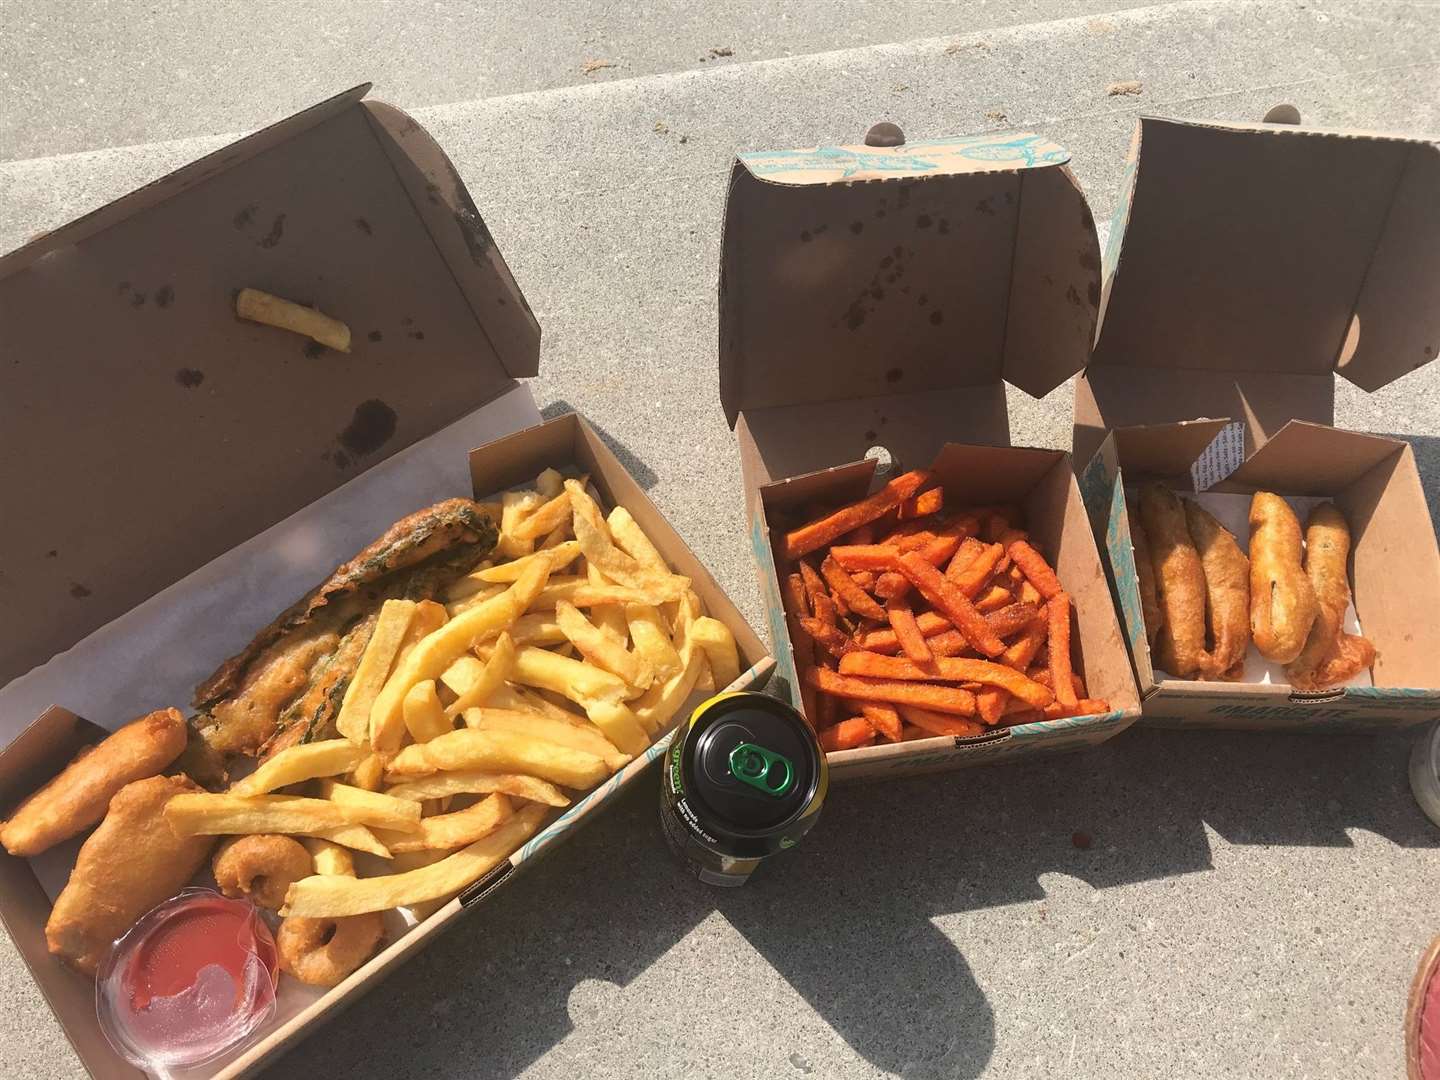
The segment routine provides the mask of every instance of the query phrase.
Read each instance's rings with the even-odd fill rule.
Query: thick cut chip
[[[340,734],[358,746],[368,741],[370,712],[375,699],[382,689],[402,644],[417,606],[413,601],[390,599],[383,603],[374,629],[345,693],[335,725]]]
[[[539,829],[549,808],[533,803],[519,810],[488,835],[438,862],[400,874],[360,879],[315,875],[291,884],[281,915],[333,918],[417,904],[457,893],[503,862]]]
[[[399,747],[404,732],[403,711],[404,695],[418,682],[441,677],[449,666],[484,637],[505,630],[522,615],[544,587],[549,577],[548,561],[536,561],[505,593],[464,612],[420,641],[410,653],[399,661],[371,711],[371,744],[377,751],[388,752]]]
[[[344,805],[329,800],[277,795],[239,796],[227,794],[185,793],[173,797],[166,805],[164,814],[173,831],[181,835],[220,835],[261,833],[312,834],[349,825],[375,825],[403,830],[419,820],[418,811],[412,818],[387,811],[379,812],[372,806]]]
[[[567,713],[565,720],[527,712],[496,708],[471,708],[464,713],[466,727],[474,730],[515,732],[586,752],[602,758],[612,771],[617,771],[631,760],[630,754],[620,752],[597,725]]]
[[[351,333],[347,324],[316,310],[253,288],[240,289],[236,297],[236,315],[241,318],[306,336],[324,346],[346,353],[350,352]]]
[[[353,744],[347,739],[337,739],[288,747],[262,763],[256,771],[232,785],[229,793],[235,795],[257,795],[315,778],[332,776],[353,770],[368,756],[369,751]]]
[[[484,705],[492,694],[504,684],[512,669],[516,652],[512,638],[508,632],[502,632],[496,641],[483,670],[463,691],[459,691],[457,699],[447,710],[448,716],[453,719],[472,707]]]
[[[547,499],[553,498],[563,493],[564,489],[564,477],[560,472],[553,468],[546,467],[537,477],[535,486],[538,493]]]
[[[667,574],[671,572],[663,556],[625,508],[616,506],[606,520],[615,544],[642,566],[659,574]]]
[[[466,728],[440,737],[428,743],[409,746],[402,750],[391,763],[388,776],[392,779],[403,779],[456,769],[485,769],[490,771],[527,773],[566,787],[584,791],[610,775],[609,769],[599,756],[510,731],[479,731]]]
[[[380,792],[374,792],[326,779],[319,784],[322,797],[338,805],[365,810],[372,817],[364,823],[379,828],[403,831],[413,830],[421,815],[417,815],[409,800],[398,800]]]
[[[485,583],[509,583],[518,580],[528,566],[539,560],[548,560],[552,574],[570,565],[580,556],[581,552],[578,542],[569,540],[547,549],[493,566],[474,571],[466,577]]]
[[[586,661],[614,675],[630,686],[641,688],[641,666],[639,657],[591,622],[572,605],[563,600],[556,603],[556,621]]]
[[[620,678],[595,666],[534,647],[525,647],[517,650],[510,676],[512,681],[553,691],[583,706],[590,701],[621,702],[634,695],[631,687]]]
[[[301,842],[311,854],[316,874],[355,877],[355,871],[353,858],[349,850],[343,846],[328,840],[307,836],[301,838]]]
[[[618,584],[631,588],[661,593],[663,600],[677,600],[690,585],[688,578],[666,573],[662,574],[641,564],[616,546],[608,535],[603,520],[597,528],[586,514],[576,508],[573,518],[575,536],[588,563]]]
[[[325,829],[318,829],[300,835],[315,837],[350,849],[367,853],[382,858],[390,859],[390,852],[379,840],[371,830],[362,825],[349,825]]]
[[[738,647],[733,636],[725,624],[712,617],[703,616],[694,620],[690,628],[691,639],[703,650],[709,662],[717,688],[723,689],[735,681],[740,675]]]
[[[569,519],[572,513],[570,499],[563,493],[552,498],[522,520],[514,528],[512,534],[517,540],[535,541],[542,538]]]
[[[396,785],[387,789],[386,794],[415,801],[469,794],[501,793],[531,802],[560,807],[569,805],[570,800],[555,785],[535,777],[510,773],[497,773],[479,769],[465,769],[434,774],[430,776]]]
[[[492,832],[513,813],[514,806],[505,794],[495,793],[469,807],[455,812],[423,818],[418,829],[409,833],[381,833],[380,838],[395,855],[423,850],[452,849],[469,844]]]
[[[528,515],[538,509],[543,502],[543,497],[536,491],[512,492],[502,494],[499,534],[495,550],[498,555],[514,558],[532,553],[534,546],[534,539],[521,539],[515,536],[515,529]]]
[[[590,721],[605,734],[606,738],[624,753],[633,757],[643,753],[649,743],[646,730],[634,712],[624,703],[588,702],[585,707]]]
[[[405,725],[414,741],[423,742],[452,730],[454,726],[440,700],[435,680],[425,680],[412,687],[404,697],[402,709]]]

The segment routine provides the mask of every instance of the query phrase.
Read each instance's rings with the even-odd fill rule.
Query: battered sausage
[[[1304,567],[1318,604],[1317,615],[1303,649],[1287,668],[1287,674],[1294,685],[1307,681],[1338,643],[1344,614],[1350,595],[1347,570],[1351,539],[1347,521],[1333,504],[1328,502],[1317,506],[1311,513],[1306,526]]]
[[[1137,518],[1130,522],[1132,542],[1142,614],[1147,639],[1152,649],[1163,623],[1163,611],[1159,602],[1154,568],[1149,540],[1141,521]]]
[[[1152,561],[1163,620],[1157,639],[1156,653],[1160,668],[1177,677],[1192,677],[1198,672],[1205,657],[1205,633],[1204,610],[1205,581],[1200,558],[1190,537],[1184,511],[1177,496],[1162,484],[1151,483],[1142,488],[1140,495],[1141,519],[1150,544]]]
[[[130,782],[156,775],[179,756],[186,746],[187,730],[184,719],[175,708],[157,710],[122,727],[93,748],[84,750],[59,774],[23,802],[0,830],[0,842],[12,856],[31,857],[77,834],[101,820],[113,796]]]
[[[178,893],[202,866],[215,840],[208,836],[178,837],[167,824],[161,811],[173,795],[202,790],[186,776],[156,776],[126,784],[114,797],[101,824],[82,846],[67,884],[56,900],[45,928],[48,950],[84,973],[93,975],[112,943],[152,907]]]
[[[1273,662],[1287,664],[1295,660],[1304,646],[1316,619],[1319,607],[1313,587],[1302,566],[1300,526],[1295,514],[1280,496],[1267,492],[1257,492],[1253,497],[1249,516],[1251,576],[1251,625],[1254,642],[1262,655]]]
[[[1201,561],[1206,586],[1206,610],[1210,647],[1201,665],[1201,675],[1207,679],[1222,679],[1242,662],[1250,642],[1250,602],[1249,561],[1236,542],[1235,537],[1210,514],[1191,500],[1183,500],[1187,524]]]

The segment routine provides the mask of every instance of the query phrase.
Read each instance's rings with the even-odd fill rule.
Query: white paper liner
[[[1248,551],[1250,533],[1248,520],[1251,498],[1249,494],[1202,492],[1198,494],[1183,493],[1183,497],[1190,498],[1211,514],[1232,533],[1243,551]],[[1238,683],[1289,685],[1283,665],[1266,660],[1252,643],[1246,653],[1243,673]],[[1317,505],[1330,500],[1311,496],[1282,496],[1300,520],[1302,531],[1309,514]],[[1359,635],[1361,630],[1353,597],[1347,605],[1342,624],[1344,631]],[[1369,687],[1374,684],[1368,667],[1342,685],[1346,687]],[[1138,520],[1138,488],[1126,487],[1127,506],[1132,520]],[[1153,651],[1151,656],[1156,681],[1182,678],[1167,673],[1158,665]]]

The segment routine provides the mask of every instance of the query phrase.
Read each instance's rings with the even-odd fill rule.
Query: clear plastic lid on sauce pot
[[[151,910],[115,943],[97,975],[97,1015],[103,1031],[116,1051],[135,1065],[152,1070],[194,1066],[210,1061],[247,1039],[274,1012],[278,955],[273,938],[258,910],[249,901],[228,899],[208,889],[189,889]]]

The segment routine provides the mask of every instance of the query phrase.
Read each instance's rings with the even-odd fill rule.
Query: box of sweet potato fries
[[[773,665],[757,636],[592,427],[576,413],[543,422],[523,378],[536,373],[540,330],[453,165],[416,121],[357,88],[214,153],[0,259],[0,315],[14,367],[0,409],[9,515],[0,540],[0,847],[0,917],[86,1069],[95,1075],[246,1075],[316,1028],[636,782],[699,700],[762,682]]]
[[[1061,147],[1035,134],[984,135],[906,144],[894,125],[877,125],[862,145],[740,155],[731,172],[720,277],[719,393],[739,446],[752,539],[778,670],[777,686],[817,727],[835,779],[937,771],[1101,742],[1123,730],[1138,715],[1138,700],[1120,629],[1067,453],[1009,446],[1006,382],[1039,397],[1085,365],[1099,301],[1099,252],[1093,221]]]
[[[1261,124],[1227,124],[1143,118],[1136,129],[1127,184],[1108,239],[1102,324],[1090,365],[1076,382],[1073,439],[1082,485],[1122,613],[1148,723],[1283,730],[1392,728],[1440,715],[1440,644],[1428,614],[1440,606],[1440,556],[1414,453],[1404,440],[1338,430],[1333,425],[1337,373],[1362,391],[1374,391],[1435,358],[1436,312],[1419,298],[1440,289],[1440,147],[1425,139],[1296,127],[1294,109],[1279,108]]]

